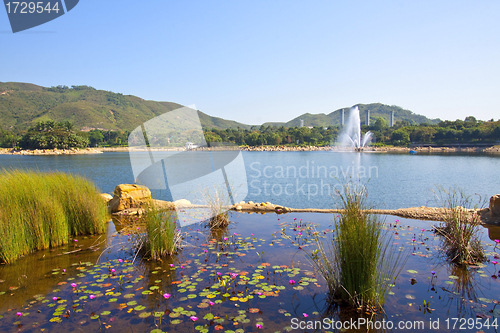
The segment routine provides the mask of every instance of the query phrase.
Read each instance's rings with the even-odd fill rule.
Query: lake
[[[133,226],[109,221],[106,234],[99,236],[78,236],[67,245],[40,251],[27,255],[10,265],[0,265],[0,332],[65,332],[72,331],[95,332],[223,332],[227,333],[264,332],[342,332],[334,326],[348,321],[372,323],[374,332],[397,332],[397,326],[427,332],[498,332],[500,281],[497,263],[500,259],[500,227],[481,228],[478,234],[488,259],[483,263],[463,269],[448,263],[442,250],[442,239],[432,229],[438,222],[413,220],[383,215],[385,229],[391,236],[391,249],[396,253],[403,251],[408,257],[390,291],[383,313],[369,315],[341,306],[328,307],[326,282],[314,270],[307,255],[316,248],[313,239],[317,234],[329,243],[333,236],[333,214],[304,213],[274,214],[252,214],[231,211],[229,217],[232,224],[220,230],[210,230],[205,222],[197,222],[181,229],[185,236],[183,249],[177,254],[159,261],[135,258],[134,239],[145,230],[139,221],[132,219]],[[500,158],[481,155],[393,155],[373,153],[293,152],[243,152],[244,169],[234,173],[248,184],[246,200],[269,201],[291,207],[331,208],[335,201],[326,191],[339,184],[335,179],[353,171],[368,185],[370,199],[380,208],[395,208],[436,204],[432,191],[436,185],[462,187],[468,194],[481,193],[485,199],[499,192],[500,184],[494,172],[499,170]],[[106,153],[95,155],[47,156],[0,155],[0,166],[4,168],[28,168],[42,171],[57,170],[82,175],[95,182],[102,191],[110,193],[117,184],[134,182],[133,170],[127,153]],[[177,172],[188,173],[193,155],[187,155]],[[306,321],[323,323],[321,328],[305,330]],[[353,326],[346,332],[366,332],[369,325]],[[376,326],[383,323],[394,325],[393,330]],[[159,192],[164,198],[172,194]],[[219,160],[212,156],[213,165]]]
[[[333,208],[336,201],[332,198],[333,188],[341,189],[338,179],[342,179],[345,174],[358,177],[367,184],[370,202],[378,209],[394,209],[419,206],[438,206],[433,190],[438,186],[446,188],[453,186],[461,188],[469,195],[478,194],[484,199],[500,192],[500,178],[496,173],[500,168],[500,156],[469,154],[441,154],[423,155],[372,153],[345,153],[329,152],[242,152],[245,177],[238,177],[233,181],[236,186],[247,185],[246,201],[263,202],[270,202],[294,208]],[[83,175],[96,183],[100,190],[107,193],[112,193],[116,185],[135,182],[129,155],[125,152],[108,152],[103,154],[89,155],[34,156],[0,155],[0,168],[28,168],[42,171],[55,170]],[[158,196],[166,200],[173,199],[170,190],[156,192]],[[190,172],[180,164],[174,167],[176,172]]]

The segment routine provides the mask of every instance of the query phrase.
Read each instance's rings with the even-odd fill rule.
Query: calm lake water
[[[481,228],[479,236],[486,252],[487,260],[476,266],[461,268],[448,264],[441,249],[441,238],[431,230],[437,222],[412,220],[383,215],[387,232],[392,235],[391,251],[403,251],[409,256],[388,296],[383,314],[371,316],[344,308],[327,306],[325,281],[315,273],[306,254],[315,249],[312,233],[316,231],[327,242],[331,242],[334,214],[254,214],[230,212],[230,227],[212,232],[203,221],[181,228],[185,233],[184,248],[176,255],[157,261],[135,258],[133,241],[144,226],[109,222],[107,233],[101,236],[81,236],[67,245],[30,254],[9,265],[0,265],[0,332],[211,332],[240,333],[255,332],[344,332],[336,327],[312,329],[296,327],[302,321],[336,322],[363,319],[379,325],[384,321],[410,329],[420,325],[420,332],[497,332],[500,328],[500,280],[499,276],[500,246],[494,241],[500,239],[500,227]],[[370,153],[296,152],[244,152],[244,168],[238,173],[228,167],[228,173],[234,182],[235,175],[248,183],[246,200],[269,201],[293,207],[332,207],[335,201],[327,192],[344,173],[360,172],[359,177],[368,182],[370,198],[379,208],[396,208],[434,204],[432,190],[436,185],[462,187],[468,194],[480,193],[487,198],[500,190],[499,181],[495,174],[499,170],[500,158],[476,155],[394,155]],[[94,181],[102,191],[111,193],[117,184],[134,182],[134,177],[128,153],[106,153],[97,155],[51,156],[0,156],[0,167],[37,169],[41,171],[56,170],[83,175]],[[399,329],[376,328],[369,332],[393,332]],[[365,325],[346,332],[368,332]],[[177,170],[189,173],[187,166]],[[186,155],[186,166],[193,155]]]
[[[497,277],[498,266],[489,261],[467,269],[461,269],[447,263],[440,249],[440,239],[430,230],[434,223],[387,216],[385,227],[392,236],[392,250],[406,252],[409,256],[388,296],[384,314],[370,316],[340,307],[327,308],[325,281],[315,273],[305,253],[315,249],[311,234],[315,231],[329,243],[332,237],[333,214],[252,214],[232,212],[230,227],[216,232],[211,231],[202,223],[183,229],[187,233],[185,248],[178,254],[160,261],[135,260],[131,241],[135,236],[115,233],[122,225],[110,223],[106,241],[95,248],[88,247],[99,243],[99,237],[78,237],[79,242],[26,256],[13,264],[0,266],[0,332],[7,332],[188,332],[225,332],[230,333],[261,332],[343,332],[338,329],[300,329],[294,323],[310,320],[356,321],[360,318],[389,322],[395,325],[423,325],[420,332],[498,332],[493,325],[500,326],[500,310],[495,303],[499,301],[500,281]],[[500,249],[490,237],[498,237],[498,228],[490,230],[482,229],[480,235],[489,260],[499,260]],[[365,326],[352,329],[346,332],[368,332]],[[373,329],[369,332],[391,332],[399,330]],[[461,318],[462,322],[456,322],[451,318]]]
[[[488,155],[465,155],[449,154],[443,155],[364,153],[311,152],[242,152],[244,163],[244,171],[231,179],[235,187],[246,185],[248,194],[244,200],[258,202],[271,202],[295,208],[333,208],[336,201],[332,198],[333,188],[341,188],[337,179],[342,179],[345,174],[358,178],[367,183],[369,197],[374,206],[381,209],[392,209],[428,205],[440,205],[436,201],[433,192],[437,186],[449,187],[454,186],[461,188],[469,195],[478,194],[487,199],[491,196],[500,192],[500,178],[497,174],[500,169],[500,157]],[[100,190],[107,193],[112,193],[116,185],[124,183],[134,183],[134,177],[128,152],[110,152],[95,155],[45,156],[32,156],[0,155],[0,168],[24,168],[37,169],[41,171],[56,170],[83,175],[95,182]],[[160,191],[157,195],[165,199],[171,199],[170,190]],[[180,163],[174,167],[178,173],[190,172]]]

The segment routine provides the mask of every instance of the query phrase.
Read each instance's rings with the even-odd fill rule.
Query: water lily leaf
[[[418,271],[414,270],[407,270],[407,272],[409,272],[411,274],[418,274]]]

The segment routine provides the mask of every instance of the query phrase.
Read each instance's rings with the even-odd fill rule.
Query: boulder
[[[492,217],[500,217],[500,194],[496,194],[498,195],[495,195],[490,198],[490,202],[489,207]]]
[[[113,198],[109,202],[109,206],[112,213],[120,211],[131,208],[140,208],[150,203],[152,199],[150,190],[144,186],[133,184],[122,184],[115,187]]]
[[[111,194],[104,193],[102,193],[100,194],[103,200],[107,203],[114,198],[113,197],[113,196],[109,195]]]

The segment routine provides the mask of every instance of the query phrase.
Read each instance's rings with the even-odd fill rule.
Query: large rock
[[[131,184],[122,184],[115,187],[113,199],[111,199],[109,203],[109,207],[112,213],[132,208],[139,208],[143,207],[151,202],[151,191],[147,187],[139,185]]]
[[[496,194],[498,195],[495,195],[490,198],[490,202],[489,207],[492,217],[500,217],[500,194]]]
[[[102,193],[100,194],[103,200],[107,203],[113,199],[113,198],[114,197],[109,194],[106,193]]]

